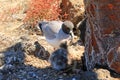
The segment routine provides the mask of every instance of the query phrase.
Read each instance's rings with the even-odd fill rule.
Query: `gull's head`
[[[74,35],[73,32],[74,24],[70,21],[64,21],[62,25],[62,29],[64,33],[69,34],[70,34],[73,39]]]

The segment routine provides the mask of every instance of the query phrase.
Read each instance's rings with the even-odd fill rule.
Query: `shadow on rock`
[[[34,44],[35,46],[35,50],[36,48],[35,52],[35,56],[43,60],[48,60],[48,59],[50,55],[51,54],[47,51],[46,51],[44,47],[38,43],[38,42],[37,40]]]
[[[0,52],[0,80],[60,80],[58,79],[65,80],[98,80],[97,78],[97,74],[93,71],[84,71],[82,70],[78,72],[80,73],[75,73],[71,71],[73,70],[68,70],[67,72],[67,69],[66,69],[62,71],[57,71],[51,68],[51,66],[43,67],[45,68],[40,67],[38,68],[32,65],[26,64],[25,65],[25,60],[27,53],[26,55],[25,46],[20,42],[6,49],[6,51],[4,51]],[[41,46],[38,42],[33,43],[35,44],[35,49],[36,53],[39,52],[40,54],[43,53],[38,50],[42,47]],[[72,66],[77,65],[77,68],[80,69],[79,67],[83,66],[81,65],[83,64],[79,61],[77,61],[77,64],[72,64]],[[38,58],[43,60],[40,55],[35,54],[35,56],[40,57]],[[43,64],[38,62],[37,64]],[[43,49],[45,50],[44,47]],[[73,63],[75,62],[74,60]],[[44,65],[46,65],[45,63]]]
[[[6,49],[6,51],[4,51],[0,52],[0,61],[1,65],[0,66],[0,70],[2,73],[4,75],[8,73],[11,73],[17,70],[16,67],[21,65],[24,64],[25,54],[24,55],[24,50],[21,43],[18,43]],[[0,78],[2,77],[1,75]]]

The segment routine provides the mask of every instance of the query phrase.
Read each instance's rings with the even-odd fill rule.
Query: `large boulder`
[[[87,27],[86,30],[85,47],[85,54],[87,69],[90,70],[97,64],[100,65],[104,66],[108,66],[111,69],[120,74],[120,22],[120,8],[117,6],[120,6],[120,1],[118,0],[99,0],[85,0],[85,6],[87,19],[86,23]]]

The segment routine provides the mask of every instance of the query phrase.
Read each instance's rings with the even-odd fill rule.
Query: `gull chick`
[[[66,69],[71,62],[68,56],[69,55],[67,47],[68,47],[66,43],[65,45],[64,43],[60,45],[60,48],[54,51],[49,58],[49,61],[53,69],[57,70],[58,71]]]

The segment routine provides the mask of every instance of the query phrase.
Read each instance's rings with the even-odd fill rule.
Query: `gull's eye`
[[[63,24],[62,27],[63,32],[67,34],[69,34],[70,30],[67,26]]]

